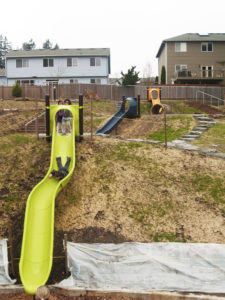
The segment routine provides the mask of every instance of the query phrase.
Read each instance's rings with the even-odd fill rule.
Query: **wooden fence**
[[[94,98],[99,97],[100,99],[113,100],[121,100],[122,96],[129,97],[137,97],[137,95],[140,95],[142,100],[147,98],[147,87],[138,85],[134,86],[126,86],[126,87],[114,85],[107,85],[85,84],[61,84],[55,87],[55,90],[53,86],[22,86],[22,97],[37,100],[41,99],[45,99],[45,95],[49,94],[51,99],[65,98],[78,99],[80,94],[88,95],[92,95]],[[161,88],[161,100],[196,100],[196,96],[201,97],[200,91],[218,98],[224,99],[225,91],[225,86],[200,86],[164,85],[155,85],[153,86],[149,86],[149,88]],[[4,86],[0,86],[0,99],[13,99],[12,94],[12,87]]]

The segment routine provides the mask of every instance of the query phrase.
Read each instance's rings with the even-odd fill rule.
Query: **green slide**
[[[19,267],[20,277],[25,290],[28,294],[35,294],[38,287],[45,284],[48,279],[52,267],[53,255],[54,227],[54,218],[55,198],[62,188],[67,184],[71,177],[75,167],[75,136],[79,135],[79,105],[69,105],[57,106],[55,105],[50,107],[50,114],[52,138],[51,160],[49,169],[43,180],[38,184],[37,184],[28,197],[25,214],[24,228],[22,246]],[[72,127],[72,134],[63,136],[57,133],[55,126],[55,114],[61,109],[67,109],[73,114]],[[56,159],[57,155],[61,157],[63,166],[66,162],[67,156],[71,157],[71,161],[69,167],[69,173],[65,178],[60,181],[56,180],[53,176],[50,180],[48,177],[53,169],[58,170]]]

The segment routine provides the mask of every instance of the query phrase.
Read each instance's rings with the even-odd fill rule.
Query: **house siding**
[[[48,84],[48,81],[56,81],[59,83],[70,83],[70,79],[75,80],[81,83],[90,83],[91,79],[100,79],[102,84],[107,84],[110,71],[110,50],[107,48],[85,48],[81,49],[71,49],[49,50],[32,50],[30,51],[14,50],[10,52],[6,55],[6,85],[14,85],[16,80],[32,80],[35,85],[44,85]],[[16,59],[24,59],[28,60],[28,67],[16,67]],[[54,63],[52,67],[43,67],[43,59],[53,59]],[[68,67],[67,62],[68,58],[77,58],[77,65]],[[90,66],[90,60],[92,57],[100,59],[100,65]]]
[[[156,56],[158,59],[159,78],[160,80],[162,66],[165,65],[166,69],[166,83],[170,84],[175,82],[180,83],[202,83],[225,84],[225,33],[210,33],[206,35],[201,35],[197,33],[189,33],[167,39],[162,42]],[[186,43],[186,52],[176,52],[175,47],[176,43]],[[201,43],[212,43],[212,51],[202,51]],[[178,70],[183,72],[176,72],[175,65],[186,65],[186,71]],[[202,73],[202,67],[205,67],[203,71]],[[182,50],[184,49],[182,44]]]
[[[71,67],[67,67],[67,57],[58,57],[54,58],[54,67],[43,67],[43,58],[28,58],[29,62],[29,66],[24,68],[16,68],[16,58],[11,58],[7,59],[7,74],[8,82],[11,86],[12,78],[14,82],[17,79],[28,79],[28,78],[44,82],[40,79],[46,78],[59,79],[65,83],[66,77],[69,82],[69,78],[78,78],[87,77],[92,78],[99,77],[103,78],[107,80],[109,72],[108,67],[108,57],[100,57],[101,61],[101,66],[90,66],[90,57],[77,57],[78,65]]]
[[[175,42],[167,42],[168,64],[167,69],[168,77],[167,84],[172,83],[174,77],[175,69],[175,65],[181,64],[182,65],[187,65],[187,69],[196,72],[200,72],[202,66],[213,66],[213,70],[222,70],[222,65],[217,62],[225,60],[225,43],[219,42],[213,42],[213,52],[201,52],[201,42],[187,42],[187,52],[175,52]]]

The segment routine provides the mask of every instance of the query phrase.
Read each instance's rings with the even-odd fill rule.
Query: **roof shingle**
[[[79,56],[109,56],[110,54],[110,49],[108,48],[78,48],[76,49],[55,49],[57,50],[49,49],[44,49],[26,50],[13,50],[9,52],[6,54],[6,58],[31,57],[58,57]]]

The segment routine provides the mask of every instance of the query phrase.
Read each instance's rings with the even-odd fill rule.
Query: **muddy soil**
[[[189,106],[197,108],[206,113],[211,115],[220,114],[221,114],[221,110],[219,110],[215,108],[205,104],[200,103],[193,101],[187,101],[187,103]]]

